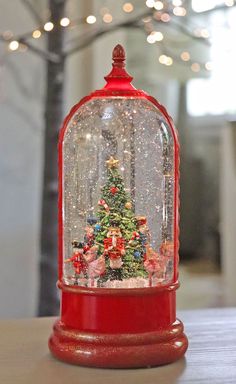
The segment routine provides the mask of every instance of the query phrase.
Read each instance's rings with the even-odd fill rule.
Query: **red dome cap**
[[[125,51],[121,44],[117,44],[113,50],[112,57],[113,61],[112,65],[112,69],[110,73],[105,77],[104,77],[107,82],[107,83],[104,88],[105,89],[124,89],[131,90],[136,89],[132,86],[131,81],[134,79],[126,72],[125,65]]]

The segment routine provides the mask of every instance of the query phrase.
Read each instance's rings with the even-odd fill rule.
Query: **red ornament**
[[[179,200],[179,148],[177,135],[172,120],[165,109],[160,103],[143,91],[135,89],[131,84],[132,78],[125,70],[125,53],[123,47],[118,44],[113,51],[113,67],[109,75],[105,78],[107,82],[103,89],[94,92],[75,105],[65,120],[59,139],[59,280],[58,285],[62,292],[61,297],[61,311],[60,318],[55,324],[52,336],[49,341],[49,347],[54,356],[62,360],[75,364],[98,367],[117,368],[143,367],[161,365],[175,361],[183,356],[189,344],[183,330],[183,323],[176,318],[176,290],[179,286],[177,265],[178,255],[179,217],[178,212]],[[78,137],[79,130],[78,112],[88,117],[88,110],[92,104],[94,116],[89,115],[88,133],[93,134],[94,122],[101,118],[100,113],[104,113],[103,118],[109,115],[109,122],[113,119],[109,111],[105,111],[105,104],[113,107],[112,102],[117,113],[113,116],[125,116],[125,106],[129,103],[133,116],[137,116],[140,107],[147,114],[151,109],[153,118],[152,123],[152,132],[159,131],[158,121],[162,122],[166,128],[165,132],[170,138],[172,158],[173,188],[170,196],[173,209],[172,226],[173,230],[169,236],[173,244],[172,270],[169,279],[163,283],[155,286],[131,289],[100,288],[93,286],[94,280],[104,269],[104,258],[112,256],[104,255],[96,264],[97,258],[90,263],[92,284],[87,286],[77,286],[68,284],[65,273],[64,262],[68,248],[68,239],[75,229],[72,222],[70,228],[66,227],[69,218],[75,219],[75,215],[69,215],[67,211],[72,206],[71,201],[73,194],[67,199],[65,187],[69,183],[76,183],[76,191],[81,191],[80,200],[76,199],[76,204],[81,200],[81,206],[89,210],[92,206],[85,206],[96,197],[96,189],[86,190],[87,186],[80,186],[80,174],[86,179],[85,170],[89,169],[89,162],[83,169],[84,161],[77,173],[71,172],[72,177],[64,172],[66,163],[69,159],[65,155],[66,143],[69,139],[70,149],[79,146],[78,139],[74,147],[73,137]],[[161,215],[156,215],[154,207],[148,210],[149,219],[150,229],[154,228],[155,233],[160,227]],[[114,126],[114,138],[118,142],[121,133],[120,128],[124,126],[127,119]],[[118,241],[117,249],[106,249],[107,252],[118,251],[120,259],[124,260],[122,241]],[[152,280],[160,258],[154,257],[149,274]],[[137,124],[138,119],[129,122],[136,125],[135,137],[144,137],[137,132],[145,123],[145,115],[142,124]],[[94,171],[98,170],[98,175],[103,175],[103,170],[100,160],[104,154],[100,155]],[[137,158],[134,150],[133,166],[142,166],[140,154]],[[135,180],[135,188],[141,188],[140,179],[147,176],[140,174]],[[70,157],[70,166],[79,167],[80,159],[72,162]],[[113,140],[109,140],[111,147],[106,148],[110,154],[114,149]],[[108,213],[109,209],[105,200],[99,202]],[[84,227],[83,220],[78,214],[79,229]],[[137,226],[146,225],[145,218],[137,222]],[[160,168],[162,182],[166,182],[165,176]],[[124,169],[130,169],[130,163],[128,159]],[[132,171],[126,176],[131,183]],[[141,203],[136,205],[135,209],[140,210]],[[105,118],[101,123],[101,127],[105,127]],[[153,147],[152,157],[156,155]],[[87,160],[91,154],[87,153]],[[146,260],[150,259],[146,254]],[[72,126],[73,121],[77,123]],[[77,129],[76,134],[72,132]],[[83,128],[81,135],[85,132]],[[109,248],[108,244],[104,245]]]
[[[139,239],[140,238],[140,234],[137,232],[133,232],[133,234],[131,240]]]
[[[98,201],[98,205],[100,205],[104,207],[106,211],[109,211],[109,207],[107,203],[105,202],[106,201],[102,199]]]
[[[140,234],[137,232],[133,232],[131,239],[130,238],[129,243],[132,243],[133,240],[140,239]]]
[[[118,188],[114,186],[110,188],[110,192],[114,195],[119,191],[119,188]]]

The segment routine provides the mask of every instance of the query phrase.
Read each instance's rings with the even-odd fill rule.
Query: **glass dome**
[[[61,166],[62,178],[62,279],[65,285],[104,288],[137,288],[165,286],[174,282],[178,248],[176,207],[177,181],[177,153],[176,142],[170,122],[157,105],[143,93],[135,95],[135,91],[127,95],[114,93],[95,95],[87,99],[68,119],[63,135],[62,144],[62,162]]]

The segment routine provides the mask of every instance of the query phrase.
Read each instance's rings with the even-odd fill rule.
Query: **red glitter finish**
[[[173,362],[182,357],[186,350],[188,345],[187,339],[183,332],[183,324],[178,319],[168,327],[151,332],[122,334],[109,334],[82,332],[76,329],[66,327],[59,319],[55,324],[53,334],[49,340],[49,346],[53,355],[59,359],[74,364],[88,366],[108,368],[129,368],[148,367],[165,364]]]
[[[56,322],[53,333],[49,341],[49,347],[54,356],[62,360],[75,364],[100,367],[115,368],[142,367],[160,365],[172,362],[182,357],[186,350],[188,345],[187,339],[183,332],[183,324],[176,319],[176,300],[175,291],[178,286],[178,273],[177,266],[178,262],[179,236],[179,191],[178,187],[179,171],[179,145],[176,131],[171,118],[164,107],[152,97],[140,90],[136,90],[131,84],[132,78],[126,71],[124,63],[125,53],[122,46],[117,45],[113,52],[113,67],[109,75],[104,78],[107,82],[103,89],[96,91],[84,98],[72,108],[65,120],[60,133],[58,150],[59,154],[59,214],[58,218],[59,226],[59,280],[58,285],[62,292],[61,299],[61,319]],[[111,98],[113,97],[135,98],[147,100],[153,103],[169,124],[174,142],[175,164],[175,177],[174,204],[175,208],[174,223],[174,272],[173,281],[170,285],[145,288],[123,289],[89,288],[65,285],[62,281],[63,273],[63,219],[62,215],[63,199],[63,140],[69,122],[82,105],[96,98]]]

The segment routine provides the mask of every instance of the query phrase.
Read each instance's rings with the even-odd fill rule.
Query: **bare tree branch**
[[[85,36],[80,37],[81,42],[70,49],[69,49],[63,53],[65,58],[70,55],[77,52],[102,36],[108,33],[113,32],[121,28],[130,28],[137,27],[137,22],[138,22],[143,18],[150,16],[152,16],[152,11],[148,11],[140,15],[140,14],[134,18],[127,20],[128,21],[118,23],[113,25],[106,28],[103,27],[99,29],[93,30],[93,33],[88,35],[89,34],[83,35]]]
[[[39,56],[43,59],[51,62],[56,64],[60,62],[63,59],[59,55],[36,47],[34,45],[23,39],[19,39],[19,42],[27,46],[27,48],[31,50],[31,51]]]
[[[31,4],[30,0],[21,0],[22,3],[29,11],[38,25],[42,25],[44,21],[43,20],[36,10],[32,3]]]
[[[115,24],[110,27],[97,29],[92,31],[92,33],[83,35],[79,37],[80,43],[69,49],[63,54],[65,58],[81,50],[86,47],[94,41],[98,39],[104,35],[108,33],[114,32],[119,29],[124,28],[137,28],[142,29],[144,28],[140,25],[140,21],[144,18],[151,16],[153,19],[153,12],[149,11],[137,16],[134,18],[127,21]],[[188,28],[182,25],[175,20],[169,26],[170,28],[181,31],[184,34],[190,38],[199,42],[205,45],[209,46],[211,45],[208,39],[198,37],[191,33]],[[158,22],[154,19],[152,20]]]
[[[68,44],[70,44],[75,40],[79,40],[80,42],[62,53],[62,56],[37,47],[29,42],[27,38],[31,36],[32,32],[28,32],[18,37],[15,37],[19,42],[27,46],[31,51],[39,56],[43,59],[50,62],[54,63],[58,63],[62,60],[86,47],[94,41],[98,39],[104,35],[114,32],[119,29],[124,28],[139,28],[144,30],[143,25],[141,25],[141,20],[147,17],[151,17],[153,22],[159,23],[159,21],[154,18],[153,10],[149,10],[132,18],[123,22],[120,22],[108,27],[101,27],[93,30],[76,38],[74,38],[68,41]],[[177,20],[173,19],[172,20],[168,27],[179,31],[190,38],[199,42],[205,45],[209,46],[211,45],[208,39],[203,38],[195,36],[189,29],[190,28],[180,23]],[[34,15],[35,19],[42,25],[42,20],[33,6],[29,0],[21,0],[30,10]],[[6,42],[6,40],[0,35],[0,41]],[[82,17],[80,23],[83,19]]]

